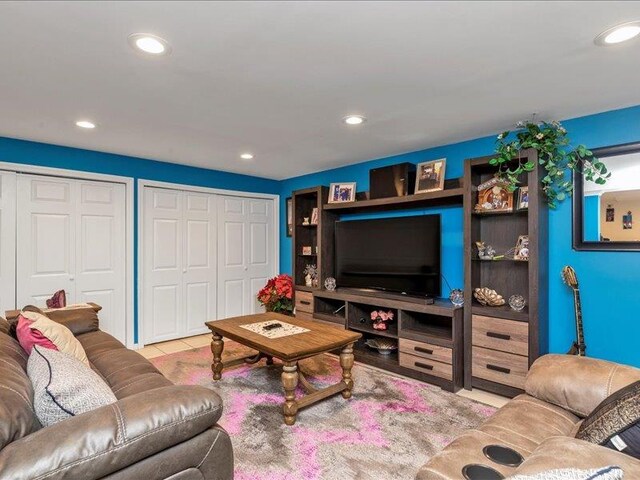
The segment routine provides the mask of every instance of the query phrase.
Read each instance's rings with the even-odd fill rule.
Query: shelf
[[[313,317],[317,319],[326,321],[342,325],[344,326],[345,324],[345,317],[340,315],[335,315],[327,313],[314,312]]]
[[[476,314],[485,316],[502,318],[525,322],[528,322],[529,317],[528,306],[525,307],[523,311],[519,312],[513,310],[509,305],[505,305],[496,307],[486,306],[482,306],[474,301],[472,305],[472,314]]]
[[[520,209],[522,210],[506,211],[499,211],[495,212],[489,211],[473,211],[471,215],[481,217],[498,216],[508,216],[515,215],[528,214],[528,209]]]
[[[319,255],[317,254],[302,254],[301,253],[297,254],[298,256],[303,257],[316,257]]]
[[[385,369],[389,369],[389,367],[397,367],[392,371],[396,370],[399,364],[398,357],[398,349],[387,355],[381,354],[366,345],[361,338],[354,346],[354,352],[356,361],[373,365],[374,366]]]
[[[441,341],[437,343],[441,343],[443,341],[448,344],[452,344],[452,333],[451,328],[440,327],[432,325],[430,326],[424,325],[419,329],[402,327],[402,337],[406,334],[407,338],[414,338],[416,335],[427,339],[435,339]]]
[[[524,260],[508,259],[507,258],[495,260],[487,260],[476,258],[475,258],[470,259],[474,262],[485,263],[494,263],[525,264],[529,265],[529,261]]]
[[[300,291],[308,292],[312,292],[316,291],[320,289],[319,287],[309,287],[305,285],[295,285],[295,290]]]
[[[318,226],[318,224],[297,224],[296,226],[304,228],[317,228]]]
[[[366,324],[356,325],[348,324],[347,327],[350,330],[358,331],[359,332],[366,333],[382,337],[392,338],[397,339],[398,337],[397,333],[392,333],[388,330],[376,330],[371,327],[367,327]]]
[[[364,211],[379,211],[399,209],[403,209],[449,205],[462,205],[464,192],[461,179],[454,179],[445,181],[445,189],[440,191],[396,197],[362,200],[346,203],[342,203],[324,204],[323,210],[333,211],[337,213],[350,213]]]

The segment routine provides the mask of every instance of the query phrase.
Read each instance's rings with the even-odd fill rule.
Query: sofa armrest
[[[216,424],[222,412],[222,402],[219,396],[211,390],[201,386],[168,386],[126,397],[113,404],[68,419],[40,430],[10,444],[0,451],[0,480],[42,479],[56,480],[81,478],[85,480],[98,479],[128,466],[197,435]]]
[[[515,475],[529,475],[538,474],[549,470],[569,468],[590,469],[601,468],[609,466],[618,466],[623,470],[625,479],[631,479],[640,478],[640,461],[626,454],[604,447],[573,438],[567,437],[553,437],[544,441],[516,470]]]
[[[640,379],[640,369],[592,358],[569,355],[550,354],[541,357],[534,362],[527,376],[525,384],[525,391],[530,395],[569,411],[583,418],[588,416],[603,400],[616,391]]]

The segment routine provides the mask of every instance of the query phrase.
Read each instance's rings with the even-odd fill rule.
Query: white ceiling
[[[0,2],[0,135],[118,153],[278,179],[485,135],[501,130],[534,112],[549,119],[568,118],[640,103],[640,38],[616,47],[596,48],[592,41],[599,32],[618,23],[640,19],[640,2],[479,2],[184,2],[72,2]],[[174,50],[164,58],[143,58],[130,49],[126,37],[133,32],[153,33],[167,39]],[[344,126],[340,118],[349,113],[365,114],[369,122],[357,128]],[[89,118],[99,124],[94,131],[82,131],[73,125],[79,118]],[[242,151],[255,152],[255,160],[244,161],[237,158]]]

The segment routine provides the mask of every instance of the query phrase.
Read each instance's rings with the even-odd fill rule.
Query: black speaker
[[[416,165],[411,163],[406,162],[385,167],[375,168],[370,170],[370,186],[369,199],[405,196],[411,193],[410,189],[414,186],[416,175]]]

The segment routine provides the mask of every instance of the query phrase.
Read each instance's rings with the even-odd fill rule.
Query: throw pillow
[[[613,393],[598,405],[590,415],[585,419],[577,433],[576,438],[605,446],[622,452],[640,459],[640,381],[637,381]]]
[[[34,345],[39,345],[46,348],[58,350],[56,346],[45,336],[38,330],[30,328],[34,321],[28,319],[20,314],[17,321],[16,330],[16,334],[18,341],[27,354],[31,354]]]
[[[516,475],[507,478],[507,480],[623,480],[623,471],[618,467],[612,466],[595,469],[585,470],[569,468],[567,469],[557,469],[530,475]]]
[[[81,344],[75,337],[69,328],[48,318],[43,314],[31,311],[22,311],[20,315],[28,320],[32,322],[28,327],[38,331],[55,345],[59,351],[72,355],[89,366],[89,362],[85,352]]]
[[[33,385],[34,391],[34,407],[36,415],[43,426],[48,426],[70,417],[90,411],[117,401],[116,397],[102,378],[90,368],[73,356],[60,351],[52,350],[35,345],[27,363],[27,373]]]

